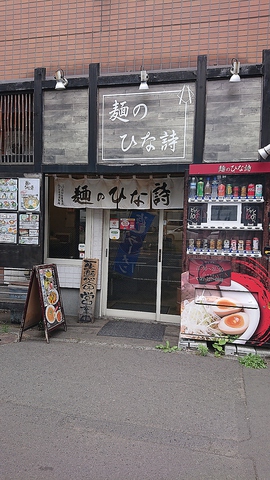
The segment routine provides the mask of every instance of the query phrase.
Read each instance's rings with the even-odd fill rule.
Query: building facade
[[[64,5],[60,2],[23,2],[7,2],[5,10],[5,30],[1,33],[5,54],[1,69],[0,90],[1,111],[1,147],[0,180],[2,185],[0,253],[2,269],[31,269],[34,264],[53,263],[57,265],[66,313],[76,316],[78,311],[82,258],[99,259],[96,315],[135,318],[179,324],[181,275],[186,259],[186,201],[189,165],[261,162],[257,148],[269,144],[269,86],[270,68],[269,37],[269,5],[266,1],[254,2],[195,2],[133,1],[124,6],[121,2],[99,2],[73,1]],[[240,61],[240,82],[230,82],[234,61]],[[69,82],[60,89],[55,89],[57,72]],[[139,89],[142,72],[146,72],[149,89]],[[35,21],[42,15],[44,22]]]

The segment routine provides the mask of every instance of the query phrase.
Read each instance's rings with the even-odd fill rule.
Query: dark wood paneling
[[[196,69],[189,69],[185,70],[154,72],[149,72],[149,84],[170,83],[191,81],[196,79]],[[98,86],[101,87],[127,85],[139,85],[140,81],[140,71],[137,74],[131,73],[119,75],[120,74],[102,75],[98,77]],[[34,81],[23,81],[19,82],[0,83],[0,93],[33,90],[34,86]],[[217,80],[223,78],[229,78],[231,75],[230,70],[231,66],[225,66],[223,67],[211,67],[207,69],[207,79],[212,80]],[[263,64],[253,64],[251,65],[241,65],[240,74],[242,78],[253,76],[262,76],[263,72]],[[89,77],[87,76],[68,78],[68,88],[87,88],[89,85]],[[42,90],[53,90],[55,87],[55,79],[47,79],[42,82]]]
[[[210,80],[214,80],[230,78],[231,76],[231,66],[228,67],[226,66],[222,67],[211,67],[207,69],[207,79]],[[243,78],[251,77],[262,76],[262,64],[248,65],[244,65],[240,64],[240,77]]]
[[[40,172],[41,168],[43,149],[43,99],[42,82],[45,78],[46,72],[46,68],[35,68],[34,89],[34,171]]]
[[[261,147],[267,146],[270,142],[270,50],[263,50],[263,81],[262,104],[261,127]]]
[[[45,79],[45,68],[39,68],[35,70],[35,81],[0,83],[0,93],[5,92],[35,90],[35,104],[37,109],[35,117],[35,166],[23,165],[23,173],[30,173],[37,170],[46,173],[85,173],[114,174],[116,170],[114,166],[97,166],[95,162],[97,153],[97,89],[111,86],[130,85],[139,85],[140,79],[140,72],[132,73],[105,75],[99,75],[99,64],[90,64],[89,69],[89,76],[83,76],[69,79],[68,89],[90,88],[89,103],[89,164],[64,165],[40,164],[40,160],[42,153],[42,121],[40,117],[42,110],[42,90],[53,90],[55,86],[55,79]],[[261,141],[261,145],[266,145],[270,140],[268,135],[270,118],[269,112],[270,106],[269,69],[269,50],[265,50],[263,54],[263,64],[247,65],[241,65],[240,77],[264,76]],[[199,81],[200,72],[195,69],[153,72],[149,72],[149,85],[172,83],[178,83],[190,81]],[[176,173],[185,171],[188,167],[187,165],[161,165],[137,166],[118,166],[117,174],[125,173],[135,174],[139,170],[143,173]],[[201,161],[201,153],[203,146],[202,120],[204,107],[196,116],[196,142],[194,142],[194,155],[195,161]],[[206,78],[212,81],[230,77],[230,66],[214,67],[206,69]],[[20,176],[22,171],[20,166],[0,165],[0,173],[4,176],[10,174],[11,167],[13,176]],[[198,93],[198,101],[204,105],[204,91],[201,99],[199,98],[202,93],[201,89]]]
[[[94,172],[96,167],[97,159],[97,147],[98,125],[98,89],[97,85],[99,73],[99,64],[90,64],[89,69],[89,114],[88,137],[88,167],[90,171]]]
[[[207,58],[204,54],[198,57],[197,70],[196,93],[195,120],[194,128],[193,147],[193,163],[202,163],[203,159],[203,155],[205,138],[205,132],[206,110],[206,89],[207,67]]]
[[[0,251],[1,265],[2,267],[21,268],[26,268],[28,269],[35,265],[42,263],[42,251],[40,246],[26,245],[21,246],[17,245],[0,244]]]

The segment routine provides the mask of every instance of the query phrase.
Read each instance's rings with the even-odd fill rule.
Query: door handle
[[[161,249],[159,249],[158,258],[158,262],[161,262]]]

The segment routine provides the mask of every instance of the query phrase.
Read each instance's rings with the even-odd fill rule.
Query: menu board
[[[17,194],[18,188],[18,180],[15,178],[2,178],[4,179],[0,179],[0,210],[17,210],[18,206]]]
[[[41,265],[33,267],[24,311],[19,339],[20,342],[23,331],[34,326],[39,324],[42,320],[43,323],[46,339],[49,343],[49,332],[62,325],[66,331],[66,323],[58,277],[57,269],[56,265],[52,264],[50,265]]]
[[[36,178],[19,178],[19,211],[40,211],[40,180]]]
[[[41,288],[43,304],[45,311],[45,317],[48,329],[54,328],[56,326],[64,322],[64,320],[62,303],[60,297],[60,291],[57,272],[55,265],[46,265],[37,267],[37,273],[39,276],[39,281]]]
[[[11,243],[16,243],[17,235],[17,213],[5,213],[1,212],[0,215],[0,242]]]
[[[19,215],[19,244],[33,244],[37,245],[39,242],[39,214],[25,213]]]
[[[27,245],[39,245],[40,203],[40,178],[34,178],[24,177],[22,178],[4,178],[0,179],[0,243]],[[12,211],[15,213],[10,213]]]

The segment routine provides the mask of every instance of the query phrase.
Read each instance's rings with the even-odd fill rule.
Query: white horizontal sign
[[[54,205],[58,207],[75,208],[92,208],[111,209],[115,208],[124,209],[136,209],[140,210],[153,208],[154,209],[174,209],[183,207],[183,201],[184,179],[181,177],[174,178],[169,177],[160,179],[139,179],[135,178],[129,179],[87,179],[55,178],[54,201]]]

